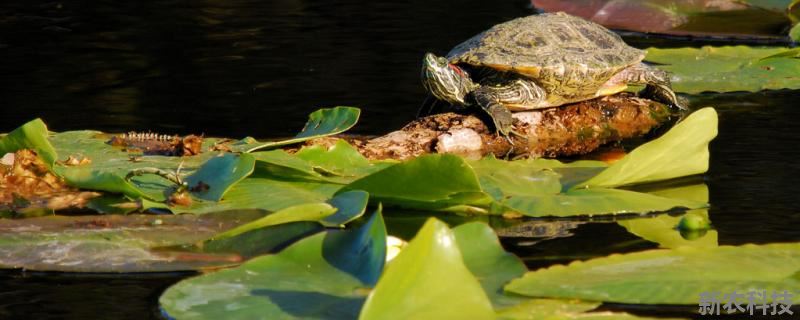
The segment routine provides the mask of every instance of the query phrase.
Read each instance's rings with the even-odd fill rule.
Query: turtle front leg
[[[640,63],[623,70],[621,75],[625,83],[646,85],[645,89],[640,94],[641,96],[651,98],[654,100],[677,107],[682,110],[687,110],[686,103],[676,95],[672,89],[670,80],[667,72],[647,65],[643,63]]]
[[[512,134],[522,137],[522,135],[513,130],[513,120],[512,113],[506,106],[510,105],[525,106],[534,106],[539,104],[545,99],[545,91],[533,82],[528,80],[518,79],[503,85],[495,86],[486,85],[481,87],[474,91],[474,96],[477,103],[482,109],[486,111],[491,118],[498,133],[508,140],[512,145],[514,144],[509,135]]]

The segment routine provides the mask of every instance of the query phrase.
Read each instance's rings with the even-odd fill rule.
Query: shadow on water
[[[208,135],[273,137],[292,135],[302,127],[308,113],[319,107],[350,105],[361,107],[364,113],[355,133],[376,134],[399,127],[413,118],[424,95],[419,80],[420,59],[425,51],[444,53],[458,43],[496,23],[532,13],[527,1],[362,1],[348,0],[324,2],[297,0],[258,1],[248,0],[190,2],[173,0],[135,2],[66,0],[58,2],[38,1],[7,1],[0,3],[0,91],[0,132],[6,132],[34,117],[42,117],[53,130],[94,129],[115,132],[131,130],[152,130],[167,133],[204,133]],[[800,96],[797,90],[757,93],[705,94],[692,97],[693,106],[715,105],[720,115],[719,137],[711,144],[711,168],[705,179],[710,191],[710,217],[719,235],[719,245],[800,241],[796,226],[800,221],[796,182],[800,172],[800,150],[796,146],[800,109],[794,105]],[[0,271],[0,318],[119,319],[142,319],[159,317],[157,298],[164,289],[187,274],[115,276],[76,276]],[[524,239],[508,238],[503,243],[534,268],[571,260],[655,248],[657,244],[638,238],[616,223],[584,223],[567,227],[533,245],[525,245]],[[389,232],[409,239],[421,220],[387,214]],[[650,38],[631,41],[636,46],[693,46],[699,43]],[[288,303],[303,296],[291,293],[261,292]],[[357,308],[356,301],[339,301],[343,307]],[[467,218],[453,216],[448,222],[457,223]]]

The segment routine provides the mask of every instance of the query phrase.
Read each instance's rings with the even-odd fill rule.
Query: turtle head
[[[431,53],[426,53],[423,63],[422,74],[422,81],[425,88],[433,95],[439,99],[453,104],[462,105],[466,104],[464,99],[467,94],[475,89],[476,85],[472,81],[466,71],[459,67],[452,64],[444,57],[438,57]]]

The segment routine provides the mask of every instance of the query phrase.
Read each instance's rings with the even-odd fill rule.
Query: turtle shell
[[[626,68],[643,60],[645,51],[630,47],[618,35],[595,23],[560,12],[528,16],[499,24],[471,38],[452,49],[447,56],[451,63],[493,68],[499,71],[515,73],[532,79],[547,91],[550,105],[558,105],[569,102],[579,101],[595,97],[600,87],[614,75]]]

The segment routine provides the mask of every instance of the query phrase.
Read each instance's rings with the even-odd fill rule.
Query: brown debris
[[[193,202],[191,197],[186,190],[178,190],[170,195],[168,201],[170,205],[179,206],[190,206]]]
[[[129,151],[139,151],[146,155],[181,156],[192,156],[201,153],[201,149],[203,142],[203,136],[189,135],[184,137],[164,135],[155,133],[144,133],[130,132],[112,137],[108,142],[113,146],[119,146],[124,148]]]
[[[452,113],[437,114],[415,120],[399,130],[373,139],[347,139],[368,159],[407,159],[430,153],[451,153],[475,159],[490,154],[500,157],[554,157],[586,154],[605,144],[643,135],[669,119],[671,112],[668,106],[627,93],[585,101],[557,108],[515,113],[515,129],[521,136],[511,136],[514,142],[513,146],[504,138],[498,135],[477,116]],[[331,145],[338,137],[316,139],[308,143],[315,145]]]
[[[25,149],[3,156],[0,166],[0,210],[10,210],[19,211],[28,209],[43,208],[58,210],[70,208],[84,208],[89,200],[101,194],[94,192],[82,192],[74,188],[67,186],[65,182],[51,173],[46,165],[40,160],[35,151]]]

